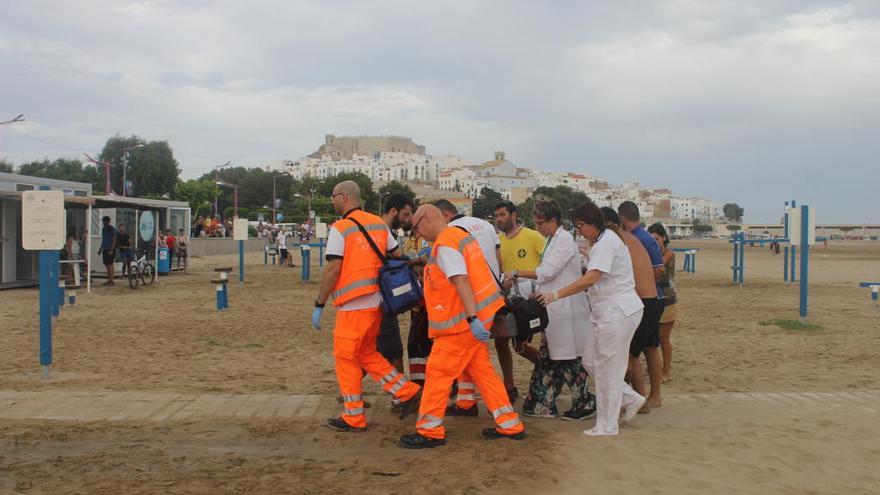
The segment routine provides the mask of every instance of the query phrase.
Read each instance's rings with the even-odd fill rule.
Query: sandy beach
[[[880,242],[843,241],[814,247],[811,258],[809,322],[822,326],[817,330],[787,330],[766,322],[776,319],[797,320],[798,288],[782,282],[782,259],[765,248],[746,247],[745,287],[732,285],[730,245],[723,241],[674,241],[674,247],[698,247],[697,274],[677,273],[681,318],[673,331],[673,380],[663,386],[664,406],[638,417],[615,438],[591,439],[579,433],[593,423],[525,418],[529,438],[523,442],[479,440],[478,431],[488,423],[484,409],[480,418],[450,419],[448,445],[429,451],[410,452],[396,447],[396,437],[414,429],[414,417],[400,422],[388,412],[389,401],[372,382],[368,383],[370,432],[354,435],[338,434],[322,426],[325,418],[336,413],[332,351],[332,310],[326,311],[323,332],[313,331],[308,321],[321,269],[315,264],[310,284],[300,283],[300,270],[264,266],[261,253],[247,256],[245,285],[230,284],[230,309],[219,315],[214,306],[213,267],[233,265],[232,255],[194,259],[191,271],[160,278],[157,284],[133,291],[123,284],[81,292],[76,307],[65,307],[54,325],[54,362],[51,380],[39,375],[37,290],[0,290],[0,493],[464,493],[575,493],[634,490],[644,493],[878,493],[880,477],[874,466],[880,455],[880,378],[877,373],[880,309],[857,282],[880,280]],[[174,419],[45,419],[37,406],[21,414],[26,392],[46,399],[46,407],[77,394],[104,394],[109,410],[127,397],[190,396],[256,397],[265,402],[284,396],[314,397],[311,413],[281,417],[274,413],[226,416],[221,411]],[[524,394],[531,368],[518,356],[515,361],[518,385]],[[409,318],[400,318],[405,341]]]

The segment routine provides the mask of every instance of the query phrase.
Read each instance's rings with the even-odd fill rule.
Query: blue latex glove
[[[323,312],[323,308],[319,308],[315,307],[313,311],[311,319],[311,322],[314,328],[319,331],[321,330],[320,321]]]
[[[470,329],[475,338],[480,341],[488,341],[490,338],[490,333],[485,327],[483,323],[477,318],[469,323]]]

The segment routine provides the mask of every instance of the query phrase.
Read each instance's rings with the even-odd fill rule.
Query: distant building
[[[336,136],[328,133],[325,137],[325,143],[315,152],[309,155],[310,158],[319,158],[327,156],[337,160],[344,159],[352,159],[354,155],[371,156],[378,152],[408,153],[425,155],[425,146],[414,143],[411,138],[396,136]]]

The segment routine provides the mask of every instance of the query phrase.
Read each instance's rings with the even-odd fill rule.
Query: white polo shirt
[[[496,254],[496,248],[500,247],[500,240],[493,225],[483,220],[474,217],[464,216],[459,216],[454,218],[447,224],[450,226],[464,228],[476,239],[492,271],[496,278],[500,278],[500,269],[498,260]]]

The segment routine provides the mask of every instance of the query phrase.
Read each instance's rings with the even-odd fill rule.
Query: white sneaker
[[[640,395],[639,394],[638,398],[626,406],[625,405],[622,421],[626,423],[632,420],[638,413],[638,412],[646,402],[647,398]]]
[[[619,434],[616,432],[607,432],[599,430],[597,427],[595,427],[585,430],[583,430],[583,434],[587,436],[593,437],[600,436],[615,436]]]

